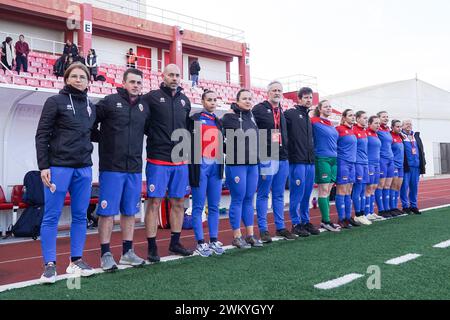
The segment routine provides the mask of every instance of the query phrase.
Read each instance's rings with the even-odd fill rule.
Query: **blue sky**
[[[252,76],[267,79],[301,73],[318,77],[319,91],[324,95],[335,93],[381,83],[414,78],[417,72],[419,78],[450,91],[450,1],[442,0],[340,0],[336,1],[328,0],[307,1],[303,0],[271,0],[249,1],[237,0],[217,1],[195,0],[174,0],[167,2],[147,0],[148,4],[245,30],[247,42],[251,44],[251,68]]]

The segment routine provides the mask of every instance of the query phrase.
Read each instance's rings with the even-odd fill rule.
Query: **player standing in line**
[[[321,227],[332,232],[338,232],[341,230],[339,226],[331,222],[330,215],[330,211],[329,196],[334,183],[336,182],[337,168],[337,142],[339,135],[332,123],[329,119],[332,114],[332,108],[328,100],[322,100],[314,111],[314,116],[311,120],[313,130],[315,151],[315,181],[318,185],[319,190],[318,203],[322,218]]]
[[[229,218],[234,238],[231,244],[240,249],[247,249],[253,247],[262,247],[263,243],[254,236],[254,209],[253,202],[257,187],[258,177],[258,128],[252,113],[252,95],[250,91],[246,89],[241,89],[238,93],[236,99],[237,103],[231,105],[231,112],[224,115],[222,119],[223,128],[225,133],[226,146],[226,181],[231,193],[231,202],[229,210]],[[243,240],[240,226],[242,218],[246,231],[246,236]]]
[[[202,100],[203,110],[191,116],[191,120],[189,128],[192,135],[191,147],[191,163],[189,166],[189,173],[190,183],[192,190],[192,209],[193,227],[197,243],[196,252],[203,257],[210,257],[213,253],[220,255],[224,253],[221,243],[218,240],[219,216],[219,205],[222,189],[222,178],[224,173],[223,154],[223,144],[222,125],[220,120],[215,114],[217,103],[217,93],[207,90],[202,95]],[[205,243],[203,231],[202,215],[206,198],[208,207],[208,220],[210,243]],[[199,139],[197,142],[193,139]],[[197,155],[200,150],[202,152]]]
[[[96,116],[95,109],[87,95],[87,88],[90,77],[89,71],[84,65],[77,63],[70,66],[64,74],[65,87],[58,94],[47,99],[44,105],[35,137],[36,145],[37,160],[44,186],[45,209],[41,226],[41,244],[45,267],[40,279],[42,283],[54,283],[56,279],[56,247],[58,228],[58,224],[62,211],[66,194],[69,190],[71,197],[71,214],[72,218],[70,238],[71,246],[71,261],[65,272],[71,274],[77,274],[83,276],[90,276],[95,273],[94,269],[81,260],[86,239],[87,217],[86,213],[88,208],[91,193],[92,173],[92,163],[91,156],[93,149],[91,141],[91,134]]]
[[[178,255],[187,256],[193,255],[193,251],[184,248],[180,242],[180,238],[184,217],[184,198],[189,190],[189,177],[188,162],[189,154],[185,155],[174,154],[178,159],[172,158],[172,154],[177,144],[183,141],[184,137],[175,137],[176,133],[189,135],[187,131],[191,106],[189,99],[182,93],[181,82],[181,73],[178,65],[170,64],[163,69],[164,80],[159,89],[151,91],[143,97],[149,106],[151,115],[150,120],[149,133],[147,137],[147,162],[146,173],[149,202],[147,207],[145,221],[148,246],[148,260],[153,263],[160,261],[157,248],[156,239],[158,224],[158,218],[161,202],[167,191],[171,206],[170,223],[172,233],[168,252]],[[178,141],[171,141],[174,137]]]
[[[261,239],[265,243],[271,243],[272,239],[267,227],[267,215],[269,195],[272,191],[272,205],[276,229],[276,235],[287,240],[294,240],[298,237],[286,229],[284,218],[284,194],[287,180],[289,173],[289,168],[287,144],[287,127],[285,118],[280,103],[283,96],[283,88],[281,83],[275,81],[268,84],[268,100],[261,103],[255,106],[252,111],[260,133],[265,130],[267,138],[267,162],[260,159],[259,170],[259,176],[257,192],[256,208]]]
[[[357,227],[361,226],[361,223],[355,221],[352,217],[352,201],[351,196],[353,183],[355,182],[355,166],[357,155],[357,139],[352,128],[355,121],[355,115],[352,109],[347,109],[342,113],[341,125],[335,128],[339,134],[339,137],[337,143],[337,165],[336,198],[336,207],[339,218],[339,225],[343,228],[350,229],[354,226]]]
[[[352,198],[355,211],[355,221],[356,221],[364,225],[372,225],[371,221],[367,219],[365,214],[366,198],[366,187],[369,182],[368,146],[367,125],[368,127],[368,117],[365,111],[358,111],[356,114],[356,123],[353,127],[353,131],[357,139],[357,155],[355,167],[355,182],[353,187]]]
[[[390,211],[390,190],[394,173],[394,157],[392,151],[392,138],[388,124],[389,122],[389,114],[385,111],[380,111],[377,115],[380,119],[381,124],[378,132],[377,133],[381,142],[380,157],[380,182],[375,194],[378,208],[378,214],[385,218],[390,218],[395,217],[399,214]]]
[[[392,150],[394,157],[394,176],[391,187],[390,194],[390,208],[392,213],[403,214],[403,212],[398,209],[398,203],[400,191],[403,182],[404,172],[404,151],[403,136],[401,132],[402,128],[401,121],[397,120],[393,120],[391,124],[391,133],[393,140],[392,146]]]
[[[404,169],[405,175],[401,190],[401,198],[403,211],[407,213],[421,214],[418,208],[417,196],[418,194],[418,188],[420,179],[420,175],[426,173],[426,162],[423,143],[419,132],[413,131],[412,120],[405,120],[403,123],[403,128],[402,132],[406,137],[404,140],[405,154]]]
[[[289,178],[290,190],[290,213],[292,224],[292,233],[302,237],[307,237],[311,235],[319,235],[320,231],[310,222],[309,205],[310,207],[310,198],[314,184],[315,174],[315,168],[314,164],[315,160],[314,150],[313,131],[309,113],[313,99],[313,92],[311,88],[306,87],[299,89],[298,98],[298,105],[284,112],[288,130],[288,148],[290,168]]]
[[[142,186],[142,158],[144,134],[148,129],[150,113],[147,103],[142,99],[143,77],[142,72],[136,69],[127,69],[123,77],[123,88],[117,88],[117,94],[110,94],[96,104],[97,117],[92,140],[99,142],[99,182],[100,186],[99,207],[97,211],[99,218],[99,235],[101,247],[101,268],[105,271],[113,271],[118,268],[110,249],[110,243],[114,222],[114,216],[120,214],[120,222],[123,242],[122,255],[118,264],[136,266],[145,265],[145,260],[137,256],[133,249],[133,240],[135,224],[135,216],[140,210],[140,202]],[[100,130],[96,129],[100,122]]]
[[[369,183],[366,189],[366,198],[365,213],[367,217],[370,221],[380,220],[384,220],[384,218],[375,214],[374,210],[375,200],[375,192],[378,186],[380,179],[380,154],[381,142],[379,138],[377,133],[379,129],[380,125],[380,120],[378,116],[372,116],[369,118],[368,125],[367,133],[368,139],[368,150],[369,172]]]

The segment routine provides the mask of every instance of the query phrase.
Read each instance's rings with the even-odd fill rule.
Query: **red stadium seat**
[[[18,207],[19,209],[23,209],[29,206],[27,204],[23,202],[22,197],[23,199],[23,192],[24,186],[22,185],[17,185],[13,187],[13,188],[11,196],[11,202],[12,202],[14,206]]]
[[[26,85],[26,82],[24,78],[18,77],[14,77],[13,82],[15,83],[13,84],[20,85]]]
[[[0,187],[0,210],[12,210],[14,205],[13,204],[12,202],[7,202],[6,199],[4,192],[1,186]]]
[[[40,83],[41,87],[48,88],[54,88],[53,82],[48,80],[41,80]]]
[[[35,87],[39,87],[40,85],[39,81],[35,79],[29,78],[27,79],[26,80],[26,84],[29,86]]]

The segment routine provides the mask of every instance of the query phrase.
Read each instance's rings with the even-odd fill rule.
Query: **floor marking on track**
[[[450,247],[450,240],[444,242],[442,242],[432,247],[434,248],[440,248],[444,249]]]
[[[385,262],[386,264],[393,265],[398,265],[411,261],[420,257],[422,255],[418,254],[409,254],[389,260]]]
[[[334,289],[349,283],[353,282],[353,281],[358,279],[364,277],[364,275],[355,273],[352,273],[336,279],[314,285],[315,288],[323,290],[327,290]]]

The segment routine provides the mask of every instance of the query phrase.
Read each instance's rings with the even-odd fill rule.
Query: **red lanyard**
[[[273,108],[273,115],[274,119],[275,129],[280,129],[280,121],[281,115],[279,110],[277,106],[276,108]]]

